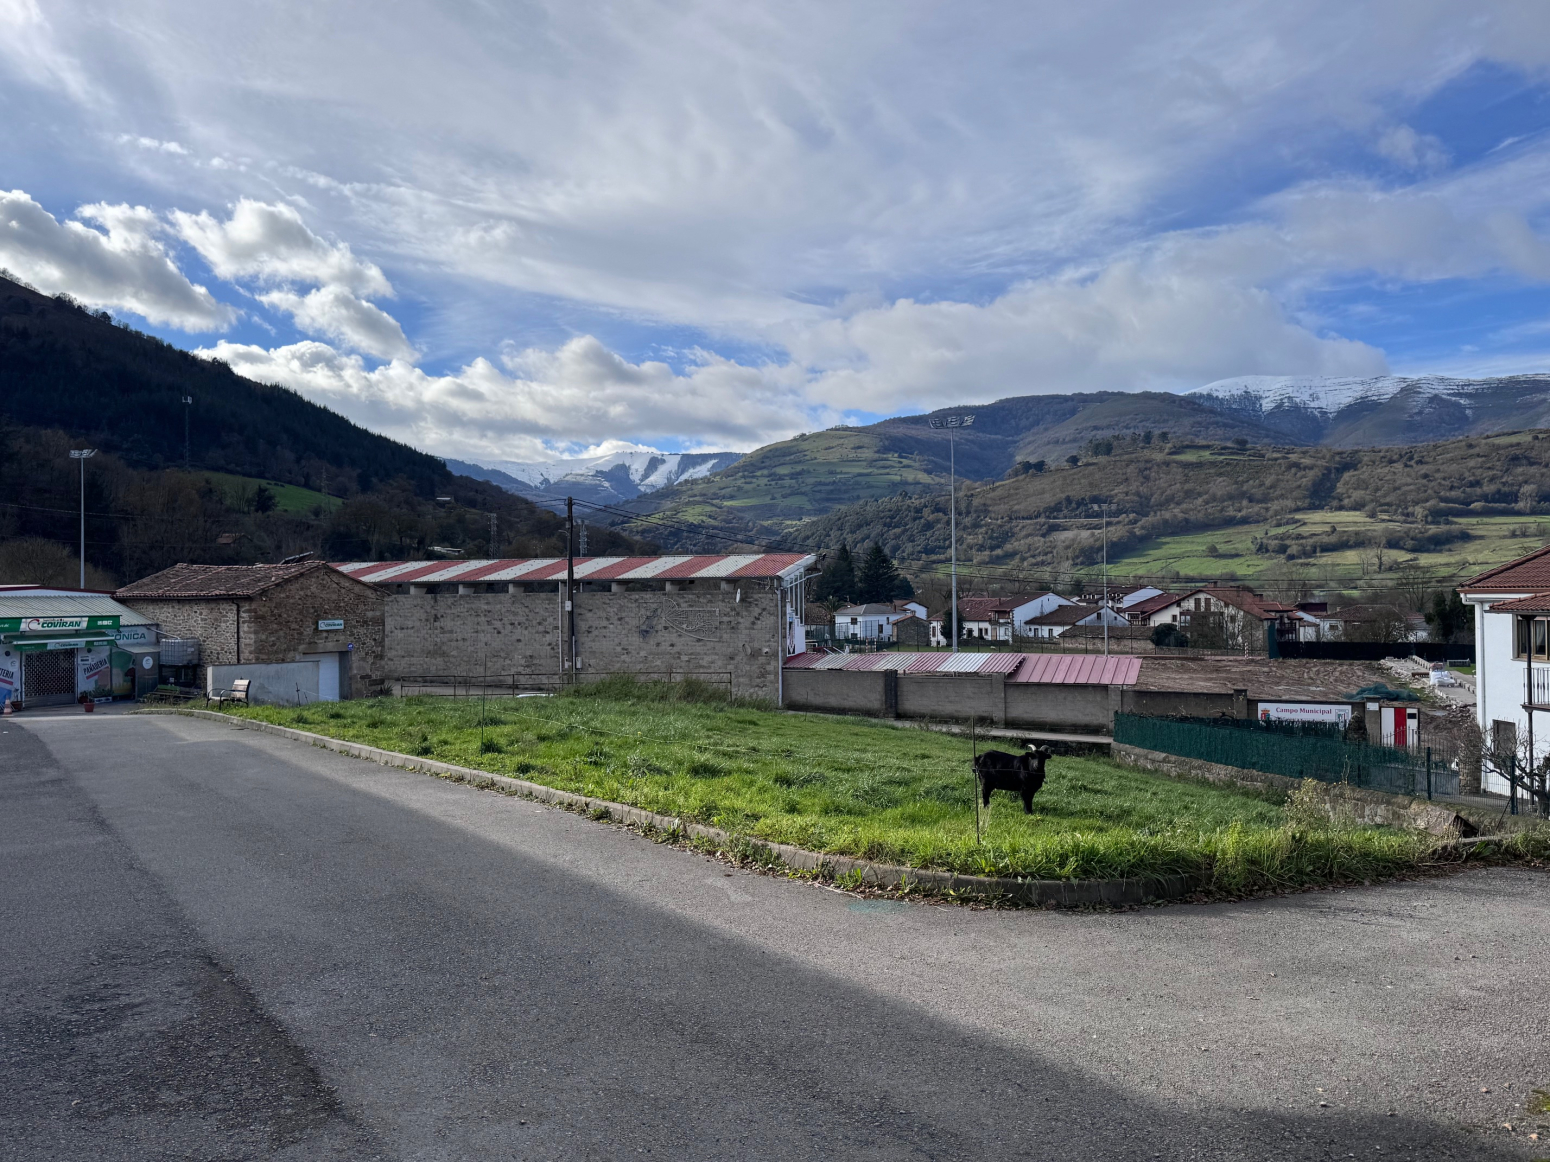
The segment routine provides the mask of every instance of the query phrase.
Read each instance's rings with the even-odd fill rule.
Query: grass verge
[[[1155,776],[1094,757],[1056,757],[1031,815],[1004,793],[994,797],[977,844],[968,740],[869,720],[788,714],[730,701],[707,686],[610,680],[553,698],[491,698],[483,714],[478,699],[386,698],[294,708],[238,707],[228,713],[524,779],[550,787],[706,823],[740,836],[869,860],[974,874],[1070,879],[1192,873],[1221,895],[1385,878],[1419,869],[1432,859],[1432,838],[1383,828],[1321,827],[1290,820],[1275,795]]]

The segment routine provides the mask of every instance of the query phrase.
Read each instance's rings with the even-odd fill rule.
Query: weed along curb
[[[872,862],[752,839],[679,818],[563,791],[528,781],[267,723],[210,711],[178,708],[136,711],[147,714],[173,714],[222,722],[234,728],[257,730],[380,764],[507,792],[603,819],[702,841],[723,850],[747,848],[778,860],[788,868],[848,886],[920,892],[1038,906],[1063,907],[1134,905],[1180,899],[1199,891],[1203,885],[1197,877],[1182,875],[1112,879],[1052,880],[978,876]]]

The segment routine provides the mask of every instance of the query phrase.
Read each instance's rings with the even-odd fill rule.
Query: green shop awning
[[[20,653],[43,651],[86,648],[98,646],[112,646],[116,644],[113,639],[97,637],[59,639],[47,638],[14,640],[10,644]]]

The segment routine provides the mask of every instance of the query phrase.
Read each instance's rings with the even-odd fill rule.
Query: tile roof
[[[1100,608],[1076,604],[1058,606],[1049,612],[1027,621],[1026,625],[1045,626],[1075,625],[1089,618],[1099,617],[1101,611]]]
[[[1493,602],[1490,607],[1490,612],[1531,613],[1550,613],[1550,593],[1541,593],[1518,599],[1501,602]]]
[[[213,566],[181,563],[117,590],[113,596],[121,600],[162,598],[173,599],[216,599],[250,597],[310,572],[329,567],[321,561],[312,560],[286,565]]]
[[[1157,596],[1139,601],[1124,607],[1119,611],[1127,615],[1149,615],[1177,602],[1185,595],[1166,592]]]
[[[1457,586],[1460,592],[1519,591],[1532,592],[1550,590],[1550,545],[1512,561],[1483,572]]]
[[[816,559],[811,554],[775,553],[770,554],[676,555],[647,557],[576,557],[575,574],[577,580],[614,580],[770,579],[798,573]],[[504,559],[459,561],[341,562],[332,567],[367,583],[405,583],[547,581],[563,580],[568,568],[564,557],[533,559]]]

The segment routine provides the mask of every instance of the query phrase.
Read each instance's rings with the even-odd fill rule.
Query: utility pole
[[[80,530],[79,589],[85,591],[85,519],[84,496],[84,473],[86,460],[97,454],[95,449],[83,449],[77,450],[71,449],[70,456],[80,462]]]
[[[577,645],[576,622],[574,605],[575,589],[575,527],[573,505],[573,498],[568,496],[566,500],[567,540],[567,572],[565,610],[567,617],[568,650],[570,673],[570,683],[574,685],[577,675],[577,660],[576,653]]]
[[[949,433],[950,465],[950,527],[952,636],[951,651],[957,653],[959,648],[959,618],[956,555],[956,486],[954,432],[956,428],[971,426],[975,418],[974,414],[930,419],[930,427],[937,429],[946,428]]]
[[[1109,589],[1107,555],[1107,511],[1113,502],[1104,502],[1098,505],[1103,512],[1103,586],[1100,617],[1103,623],[1104,635],[1104,653],[1107,657],[1109,653],[1109,627],[1107,619],[1107,614],[1109,603]]]
[[[189,471],[191,467],[190,440],[190,421],[192,397],[184,395],[181,401],[185,406],[185,471]]]

